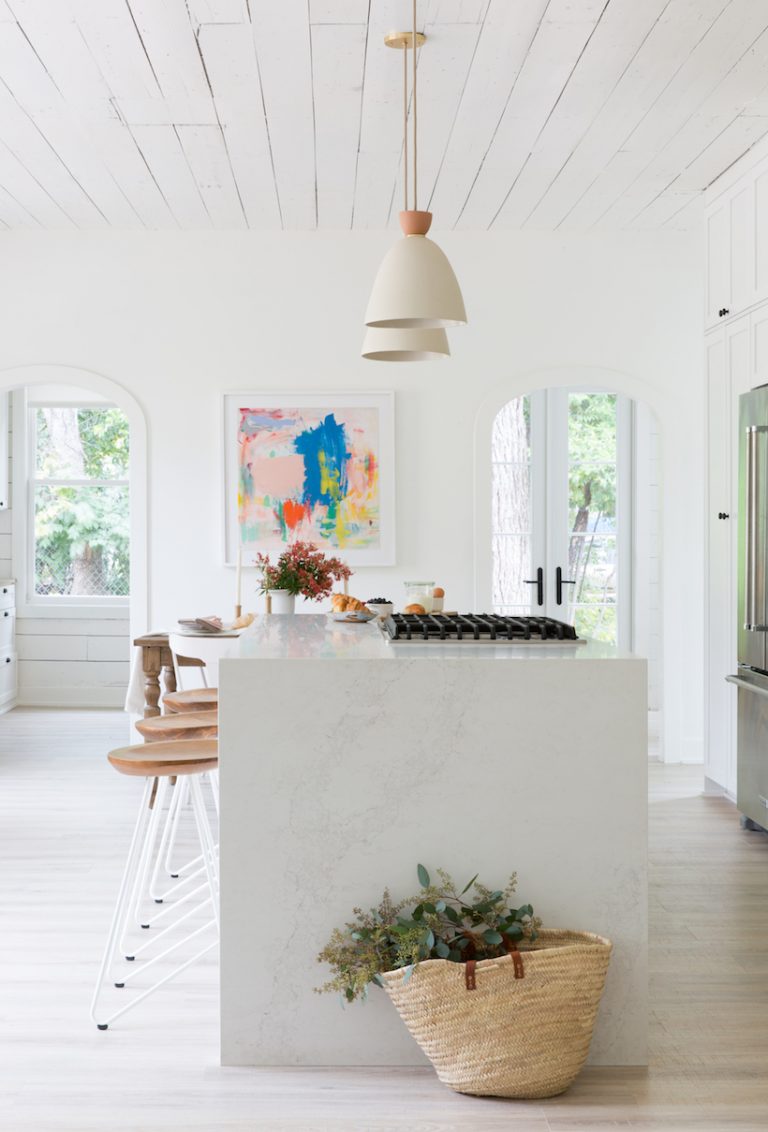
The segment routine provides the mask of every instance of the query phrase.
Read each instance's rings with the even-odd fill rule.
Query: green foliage
[[[568,436],[569,456],[569,495],[573,530],[592,530],[595,515],[616,520],[616,394],[583,393],[570,395]]]
[[[380,974],[402,968],[408,978],[419,962],[434,958],[457,962],[503,956],[520,940],[535,941],[540,923],[529,903],[514,908],[510,902],[518,883],[514,873],[503,890],[492,890],[477,881],[477,875],[460,891],[446,872],[438,868],[439,883],[433,883],[425,867],[419,864],[416,871],[422,890],[420,895],[394,904],[386,888],[379,906],[367,910],[353,908],[354,919],[333,932],[329,941],[318,956],[318,961],[332,967],[332,977],[318,990],[339,992],[347,1002],[366,997],[369,982],[381,984]]]
[[[127,486],[68,486],[64,483],[37,485],[35,499],[35,587],[37,593],[126,595],[129,591],[129,508]],[[129,427],[126,417],[117,409],[74,409],[39,409],[36,414],[36,468],[38,477],[56,480],[109,480],[127,477],[129,453]]]

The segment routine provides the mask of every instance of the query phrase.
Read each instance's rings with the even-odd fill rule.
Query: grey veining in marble
[[[334,997],[313,992],[325,975],[314,959],[333,928],[347,920],[354,905],[375,903],[387,884],[398,897],[416,890],[415,864],[444,867],[465,880],[478,870],[490,885],[502,885],[511,871],[518,870],[520,899],[532,902],[547,925],[596,931],[614,939],[615,951],[590,1057],[595,1064],[643,1064],[646,1059],[647,987],[646,946],[646,786],[647,776],[645,662],[589,645],[576,650],[533,646],[489,651],[468,647],[447,658],[438,646],[388,646],[372,625],[348,626],[313,617],[270,618],[243,635],[220,665],[220,742],[222,809],[222,1060],[228,1065],[409,1065],[424,1061],[384,994],[374,989],[367,1003],[342,1010]]]

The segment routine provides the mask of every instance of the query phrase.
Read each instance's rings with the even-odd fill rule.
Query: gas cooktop
[[[469,643],[476,642],[501,644],[582,643],[573,626],[553,618],[532,616],[515,617],[494,614],[402,614],[394,613],[382,621],[382,630],[391,642],[455,642]]]

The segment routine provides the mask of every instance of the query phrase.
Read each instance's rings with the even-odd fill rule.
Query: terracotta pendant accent
[[[430,228],[432,220],[432,212],[415,210],[405,210],[399,212],[399,222],[404,235],[408,236],[415,235],[425,236]]]

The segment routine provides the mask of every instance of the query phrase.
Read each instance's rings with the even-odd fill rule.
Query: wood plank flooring
[[[521,1103],[460,1097],[443,1088],[428,1070],[224,1070],[217,1065],[216,965],[214,959],[186,973],[107,1033],[98,1033],[88,1018],[89,999],[141,784],[118,776],[106,765],[105,751],[126,741],[128,721],[118,712],[16,711],[0,719],[0,1132],[231,1132],[452,1132],[579,1132],[620,1127],[669,1132],[764,1132],[768,1127],[768,836],[741,832],[734,807],[727,800],[699,797],[700,768],[651,766],[652,1066],[646,1070],[587,1069],[567,1095],[544,1102]]]

